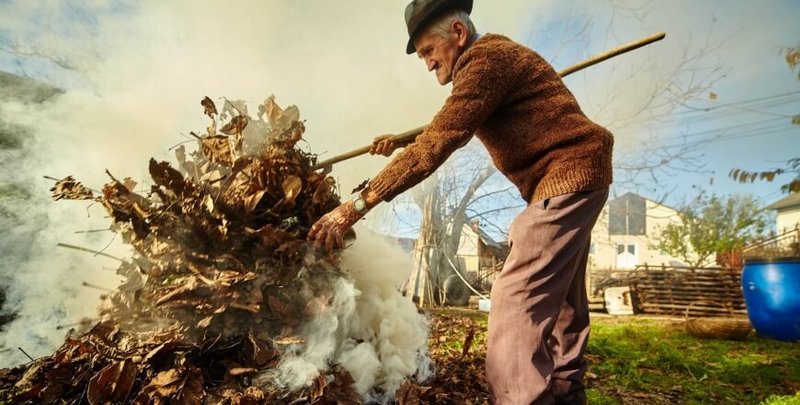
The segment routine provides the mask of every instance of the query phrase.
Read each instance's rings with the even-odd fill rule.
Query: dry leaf
[[[201,102],[201,106],[202,105],[204,109],[204,113],[213,119],[216,114],[217,116],[217,111],[216,107],[214,103],[210,98],[206,96]]]
[[[52,194],[53,201],[57,201],[62,199],[77,200],[89,200],[94,198],[93,193],[87,188],[77,181],[71,176],[67,176],[67,177],[57,182],[50,190]]]
[[[259,203],[266,192],[266,190],[261,190],[246,197],[244,202],[245,204],[245,210],[248,214],[254,211]]]
[[[208,328],[210,325],[213,319],[213,316],[209,316],[204,318],[197,323],[197,327],[200,328]]]
[[[264,107],[268,122],[272,128],[280,128],[280,120],[283,114],[283,110],[278,106],[274,99],[274,95],[270,95],[264,103]]]
[[[302,188],[302,180],[298,177],[294,175],[290,175],[285,177],[282,183],[282,186],[284,194],[284,200],[292,204],[299,194]]]
[[[218,164],[229,167],[233,165],[234,157],[229,138],[227,136],[219,135],[217,136],[213,136],[205,137],[200,140],[202,147],[203,154],[211,161]]]
[[[224,124],[223,128],[219,131],[227,135],[231,135],[240,134],[244,129],[247,125],[249,121],[248,117],[243,115],[238,115],[233,117],[231,121],[225,125]]]
[[[125,188],[129,190],[127,191],[134,192],[135,188],[138,183],[129,177],[125,177],[122,183]]]
[[[370,179],[368,178],[355,187],[351,192],[351,194],[353,194],[362,191],[368,184]]]
[[[129,394],[135,382],[137,370],[134,364],[126,359],[122,361],[114,363],[104,368],[92,377],[89,383],[87,393],[87,399],[90,404],[119,403],[125,401]]]
[[[169,163],[165,162],[155,162],[157,160],[150,158],[149,171],[152,178],[156,184],[162,186],[178,195],[182,195],[186,190],[187,184],[184,180],[183,176],[176,170],[171,167]]]

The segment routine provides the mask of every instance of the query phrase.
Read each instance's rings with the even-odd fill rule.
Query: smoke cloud
[[[427,322],[409,299],[401,295],[400,288],[411,272],[411,258],[396,245],[360,226],[357,230],[359,237],[343,254],[342,267],[347,273],[347,278],[337,279],[332,297],[318,301],[317,315],[299,329],[304,342],[283,356],[278,369],[260,377],[294,390],[309,385],[323,371],[334,365],[339,365],[349,372],[355,381],[355,388],[365,398],[380,402],[393,397],[394,393],[407,378],[413,377],[420,381],[429,377],[432,371],[426,348],[427,342]]]

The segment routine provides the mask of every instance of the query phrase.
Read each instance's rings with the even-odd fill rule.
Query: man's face
[[[418,57],[424,61],[429,71],[434,71],[438,81],[442,86],[452,81],[452,74],[453,68],[458,58],[464,50],[467,40],[467,35],[463,28],[463,24],[458,23],[454,23],[454,28],[450,33],[445,36],[433,33],[428,30],[419,35],[415,41]]]

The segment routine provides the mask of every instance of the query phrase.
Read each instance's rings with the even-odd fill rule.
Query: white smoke
[[[10,286],[15,287],[8,290],[5,311],[16,315],[16,319],[8,325],[0,336],[0,347],[11,349],[0,355],[0,366],[4,367],[23,363],[29,360],[18,348],[22,349],[35,358],[52,354],[53,347],[61,344],[69,327],[62,328],[58,326],[75,324],[85,317],[95,317],[97,303],[103,291],[83,286],[81,282],[87,282],[99,287],[110,289],[115,288],[119,279],[113,270],[118,262],[105,258],[94,258],[91,254],[72,252],[56,247],[57,243],[68,242],[85,246],[104,245],[98,238],[75,236],[73,224],[67,226],[51,224],[49,228],[34,233],[23,239],[31,244],[24,247],[24,252],[21,256],[6,258],[4,266],[8,265],[10,260],[20,261],[14,266],[6,267],[6,276],[10,278]],[[54,219],[54,215],[74,215],[75,207],[62,207],[56,210],[49,210],[40,205],[27,205],[23,207],[14,207],[18,212],[37,217],[40,224],[46,224]],[[33,222],[28,222],[20,229],[15,229],[11,232],[24,232],[24,227],[35,226]],[[6,235],[7,240],[16,236]]]
[[[354,388],[369,401],[381,402],[393,398],[395,392],[409,377],[421,381],[429,377],[432,370],[427,353],[427,322],[411,301],[400,294],[400,287],[410,274],[411,260],[407,253],[364,228],[358,228],[359,238],[343,252],[342,265],[348,276],[337,280],[331,300],[322,299],[316,316],[298,330],[304,341],[285,354],[276,370],[263,375],[263,379],[294,390],[310,385],[318,375],[334,365],[339,365],[349,372],[355,381]]]

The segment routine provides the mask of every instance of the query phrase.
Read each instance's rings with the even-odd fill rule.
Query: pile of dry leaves
[[[361,403],[361,398],[351,386],[353,380],[345,370],[334,368],[300,392],[284,393],[281,387],[251,383],[254,376],[277,365],[286,346],[299,343],[294,328],[312,316],[319,299],[333,295],[331,280],[341,276],[337,257],[325,254],[304,243],[307,230],[319,217],[340,203],[332,178],[311,169],[317,158],[294,147],[305,131],[296,106],[282,110],[271,97],[261,106],[257,120],[249,117],[241,107],[227,101],[222,115],[209,97],[200,102],[211,122],[205,135],[196,135],[199,150],[189,153],[182,147],[177,150],[178,167],[150,159],[149,170],[153,184],[146,192],[137,191],[135,182],[127,178],[120,180],[108,173],[110,180],[98,196],[70,176],[58,182],[52,189],[54,199],[100,201],[113,220],[113,229],[135,248],[136,256],[118,267],[124,283],[106,297],[101,309],[101,321],[82,334],[71,334],[55,354],[14,369],[0,370],[0,401],[40,403],[236,403]],[[246,126],[258,129],[261,136],[248,140]],[[420,388],[407,384],[401,397]]]

